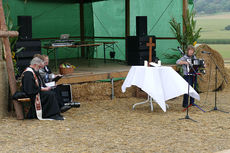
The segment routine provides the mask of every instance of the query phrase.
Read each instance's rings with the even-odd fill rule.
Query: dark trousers
[[[64,104],[61,94],[61,88],[60,90],[59,86],[55,86],[57,87],[52,90],[56,93],[56,97],[58,101],[59,108],[63,107],[64,105]]]
[[[189,84],[190,85],[196,90],[197,80],[197,76],[195,75],[184,75],[184,78]],[[187,107],[188,105],[188,97],[190,97],[190,104],[193,104],[194,102],[194,98],[193,98],[189,96],[187,95],[189,94],[184,94],[183,101],[182,107],[183,105],[183,107]]]

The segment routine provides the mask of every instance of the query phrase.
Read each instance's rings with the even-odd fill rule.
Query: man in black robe
[[[43,83],[43,86],[46,86],[45,83],[52,82],[54,78],[58,78],[57,77],[61,78],[63,76],[59,74],[55,75],[48,66],[49,64],[49,57],[46,55],[35,54],[34,57],[37,57],[43,60],[44,64],[44,66],[43,67],[39,69],[39,75]],[[53,91],[56,93],[59,104],[59,106],[61,110],[61,112],[64,112],[68,110],[72,107],[80,107],[80,103],[78,102],[73,102],[72,99],[69,98],[65,98],[63,99],[61,95],[62,95],[63,88],[65,89],[69,87],[65,87],[70,85],[64,85],[60,84],[55,87]],[[71,94],[70,88],[68,92],[70,92]],[[69,101],[67,100],[69,99]]]
[[[52,91],[51,92],[51,87],[43,87],[41,86],[41,82],[38,75],[37,76],[37,72],[43,65],[44,64],[42,60],[36,57],[31,60],[30,66],[23,72],[22,79],[22,89],[30,98],[32,103],[27,117],[30,118],[37,118],[42,120],[45,119],[64,120],[63,116],[60,115],[60,111],[56,97],[56,93]]]

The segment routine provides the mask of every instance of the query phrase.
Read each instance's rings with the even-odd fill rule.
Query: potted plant
[[[183,16],[183,22],[184,30],[182,30],[182,28],[181,23],[178,23],[174,17],[170,20],[171,29],[178,42],[182,48],[183,51],[186,50],[186,49],[189,44],[193,44],[195,46],[199,37],[200,37],[200,32],[202,28],[198,28],[200,29],[196,30],[196,21],[194,20],[195,14],[195,12],[193,11],[189,12],[191,11],[187,10],[187,14],[184,18]]]

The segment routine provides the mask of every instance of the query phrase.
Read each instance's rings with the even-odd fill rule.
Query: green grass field
[[[196,19],[197,23],[197,27],[201,27],[202,28],[201,35],[200,39],[221,39],[230,40],[230,31],[224,30],[225,27],[229,25],[230,25],[230,13],[226,13],[224,14],[220,14],[211,16],[207,16],[197,17]],[[210,47],[216,50],[222,55],[224,59],[230,59],[230,44],[208,44]],[[199,44],[199,41],[198,42]]]
[[[224,30],[224,28],[228,25],[230,25],[230,19],[198,19],[197,22],[197,27],[201,27],[202,28],[201,32],[201,36],[200,39],[230,39],[230,30]]]

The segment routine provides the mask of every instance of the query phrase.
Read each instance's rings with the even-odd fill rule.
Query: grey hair
[[[195,47],[192,45],[188,45],[187,50],[187,51],[191,49],[192,50],[195,52]]]
[[[31,60],[30,65],[35,65],[36,64],[37,65],[45,63],[43,61],[43,60],[37,57],[35,57]]]

